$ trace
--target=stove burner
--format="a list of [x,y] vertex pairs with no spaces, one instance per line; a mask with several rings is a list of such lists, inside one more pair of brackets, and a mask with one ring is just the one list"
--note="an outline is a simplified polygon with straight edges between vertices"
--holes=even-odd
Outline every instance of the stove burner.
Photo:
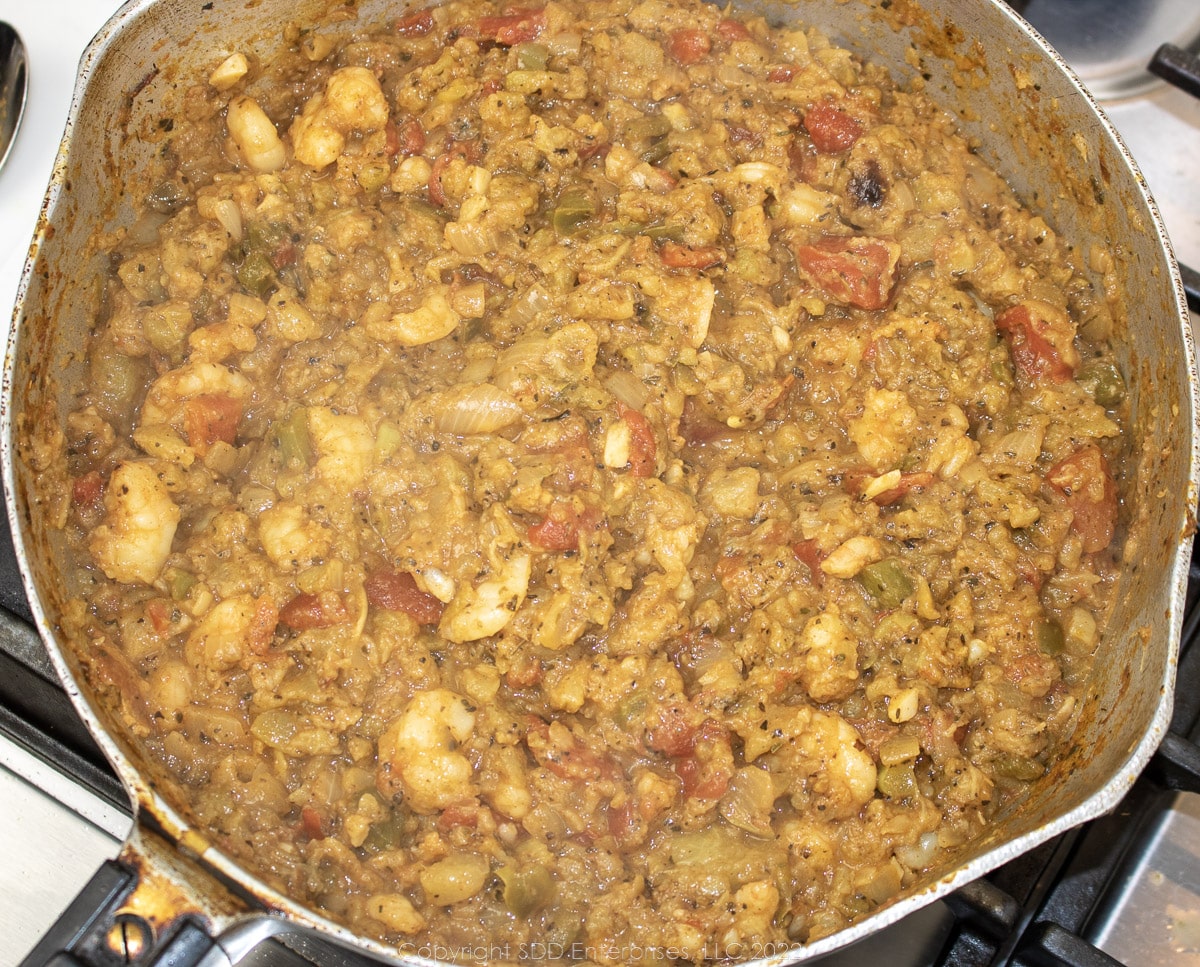
[[1111,101],[1142,94],[1160,82],[1146,70],[1146,65],[1160,44],[1168,42],[1200,52],[1200,6],[1193,0],[1010,0],[1010,4],[1053,45],[1100,101]]

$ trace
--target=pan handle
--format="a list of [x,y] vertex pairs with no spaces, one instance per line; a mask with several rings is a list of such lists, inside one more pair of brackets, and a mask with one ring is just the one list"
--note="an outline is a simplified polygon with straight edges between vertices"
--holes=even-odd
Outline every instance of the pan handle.
[[234,967],[264,940],[298,928],[279,917],[251,910],[246,902],[235,896],[164,839],[138,822],[117,860],[106,861],[22,962],[23,967]]

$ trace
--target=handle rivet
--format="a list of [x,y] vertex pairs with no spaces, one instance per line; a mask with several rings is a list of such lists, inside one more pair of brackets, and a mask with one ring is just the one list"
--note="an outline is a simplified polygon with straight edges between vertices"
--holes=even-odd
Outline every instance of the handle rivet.
[[136,963],[147,954],[152,944],[152,939],[148,925],[138,917],[126,914],[116,917],[104,938],[107,948],[125,963]]

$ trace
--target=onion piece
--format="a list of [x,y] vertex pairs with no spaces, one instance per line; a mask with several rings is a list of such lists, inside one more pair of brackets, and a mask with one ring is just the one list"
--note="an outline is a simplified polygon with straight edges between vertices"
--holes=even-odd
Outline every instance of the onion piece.
[[632,373],[625,370],[611,370],[603,377],[602,384],[614,397],[627,407],[639,412],[643,412],[650,398],[650,394],[642,380]]
[[226,231],[232,241],[239,242],[243,239],[244,229],[240,208],[232,199],[224,198],[217,198],[213,199],[202,195],[197,201],[197,210],[202,217],[215,221]]
[[480,383],[463,387],[440,394],[435,408],[434,423],[435,430],[462,436],[466,435],[494,433],[521,420],[523,411],[519,403],[509,394],[490,383]]
[[548,293],[540,283],[535,283],[513,302],[506,313],[509,326],[515,331],[526,329],[536,318],[539,314],[545,311],[550,307],[551,301]]
[[895,857],[905,866],[913,870],[922,870],[930,866],[933,861],[938,848],[938,835],[934,832],[926,832],[920,836],[916,844],[897,847],[894,851]]
[[772,835],[771,821],[776,795],[774,781],[770,773],[763,769],[751,766],[742,768],[735,773],[719,803],[719,812],[732,825],[758,837],[768,837]]
[[541,39],[551,55],[576,58],[580,55],[582,48],[582,37],[580,33],[573,31],[563,31]]

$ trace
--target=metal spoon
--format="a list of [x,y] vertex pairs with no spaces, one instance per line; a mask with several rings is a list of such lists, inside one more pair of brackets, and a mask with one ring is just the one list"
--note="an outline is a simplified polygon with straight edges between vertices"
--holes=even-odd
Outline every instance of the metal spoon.
[[25,46],[14,28],[4,21],[0,21],[0,168],[5,164],[23,114],[26,101],[27,85],[27,56]]

